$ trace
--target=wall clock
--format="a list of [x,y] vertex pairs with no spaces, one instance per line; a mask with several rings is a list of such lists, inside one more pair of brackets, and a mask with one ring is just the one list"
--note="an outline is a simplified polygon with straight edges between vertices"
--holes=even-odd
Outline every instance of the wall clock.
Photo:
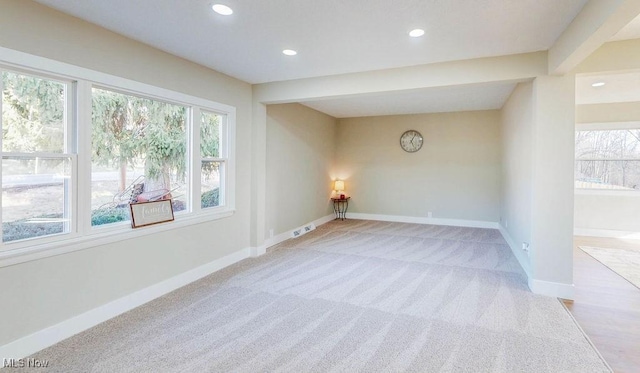
[[422,148],[423,142],[423,137],[418,131],[414,130],[408,130],[401,135],[400,140],[400,144],[403,150],[410,153],[416,152]]

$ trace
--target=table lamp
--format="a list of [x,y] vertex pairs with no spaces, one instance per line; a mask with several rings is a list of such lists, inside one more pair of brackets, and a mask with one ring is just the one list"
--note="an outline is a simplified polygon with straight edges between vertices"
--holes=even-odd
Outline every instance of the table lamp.
[[345,190],[344,181],[340,180],[336,180],[334,184],[334,189],[335,189],[337,194],[339,195],[342,200],[343,198],[344,200],[345,196],[342,192]]

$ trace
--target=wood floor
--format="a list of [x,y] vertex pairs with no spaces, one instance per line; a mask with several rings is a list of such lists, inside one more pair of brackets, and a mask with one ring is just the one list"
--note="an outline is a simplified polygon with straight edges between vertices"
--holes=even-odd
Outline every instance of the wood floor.
[[575,301],[565,301],[565,304],[601,354],[616,373],[635,373],[640,372],[640,290],[630,283],[578,248],[578,246],[591,246],[609,248],[629,248],[640,249],[640,240],[628,240],[575,236],[574,241],[574,269]]

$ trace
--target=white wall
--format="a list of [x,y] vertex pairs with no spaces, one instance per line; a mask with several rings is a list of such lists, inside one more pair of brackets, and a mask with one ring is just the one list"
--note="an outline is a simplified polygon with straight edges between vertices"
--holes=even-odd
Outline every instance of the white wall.
[[[502,109],[503,157],[503,184],[502,189],[501,226],[516,256],[528,275],[530,288],[537,293],[571,299],[573,295],[573,235],[573,153],[575,98],[573,76],[563,77],[540,76],[531,83],[520,83]],[[522,243],[529,243],[529,254],[522,251]]]
[[[0,308],[0,346],[104,304],[249,246],[250,218],[251,142],[237,141],[236,212],[232,217],[157,234],[16,265],[0,268],[0,282],[5,305]],[[237,107],[237,139],[251,138],[251,88],[248,84],[152,48],[27,0],[1,0],[0,5],[0,46],[139,81]]]
[[532,168],[533,134],[533,83],[519,83],[516,88],[502,109],[501,114],[502,144],[502,180],[500,222],[502,228],[507,232],[515,247],[514,253],[525,270],[531,274],[531,264],[529,258],[525,252],[519,249],[522,242],[531,243],[531,234],[532,214],[531,209],[533,174]]
[[640,117],[640,102],[616,102],[616,103],[576,105],[576,122],[578,126],[584,123],[604,123],[627,122],[638,121]]
[[574,213],[574,226],[577,234],[594,235],[602,234],[604,232],[597,232],[604,230],[609,235],[625,235],[631,232],[640,232],[640,195],[629,195],[623,192],[608,192],[602,193],[587,191],[576,191],[575,198]]
[[[350,212],[427,218],[427,212],[432,212],[434,218],[497,222],[499,217],[500,193],[500,120],[498,111],[467,112],[351,118],[338,120],[337,177],[345,180],[347,194],[352,197],[349,207]],[[402,150],[399,144],[400,134],[409,129],[418,130],[424,137],[424,145],[417,153],[408,153]]]
[[543,76],[535,78],[533,86],[533,111],[534,115],[533,152],[532,226],[531,259],[533,276],[530,280],[530,286],[534,292],[573,299],[573,204],[574,184],[573,179],[575,131],[575,78],[571,75],[566,76]]
[[333,213],[333,209],[330,200],[332,185],[332,177],[335,159],[337,121],[333,117],[299,104],[267,105],[266,194],[266,228],[267,236],[272,228],[275,235],[286,232],[307,223]]

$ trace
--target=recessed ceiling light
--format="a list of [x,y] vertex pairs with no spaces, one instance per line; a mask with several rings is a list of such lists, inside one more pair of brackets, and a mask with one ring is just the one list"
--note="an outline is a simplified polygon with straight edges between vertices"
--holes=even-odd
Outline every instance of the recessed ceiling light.
[[409,32],[409,34],[410,36],[416,38],[414,37],[419,37],[424,35],[425,33],[425,31],[421,29],[415,29]]
[[298,53],[294,50],[288,49],[286,49],[282,51],[282,53],[288,56],[293,56],[297,54]]
[[212,7],[213,10],[217,13],[223,15],[229,15],[233,14],[233,10],[229,7],[225,5],[221,4],[214,4]]
[[605,85],[607,83],[603,82],[596,82],[592,84],[592,87],[601,87]]

